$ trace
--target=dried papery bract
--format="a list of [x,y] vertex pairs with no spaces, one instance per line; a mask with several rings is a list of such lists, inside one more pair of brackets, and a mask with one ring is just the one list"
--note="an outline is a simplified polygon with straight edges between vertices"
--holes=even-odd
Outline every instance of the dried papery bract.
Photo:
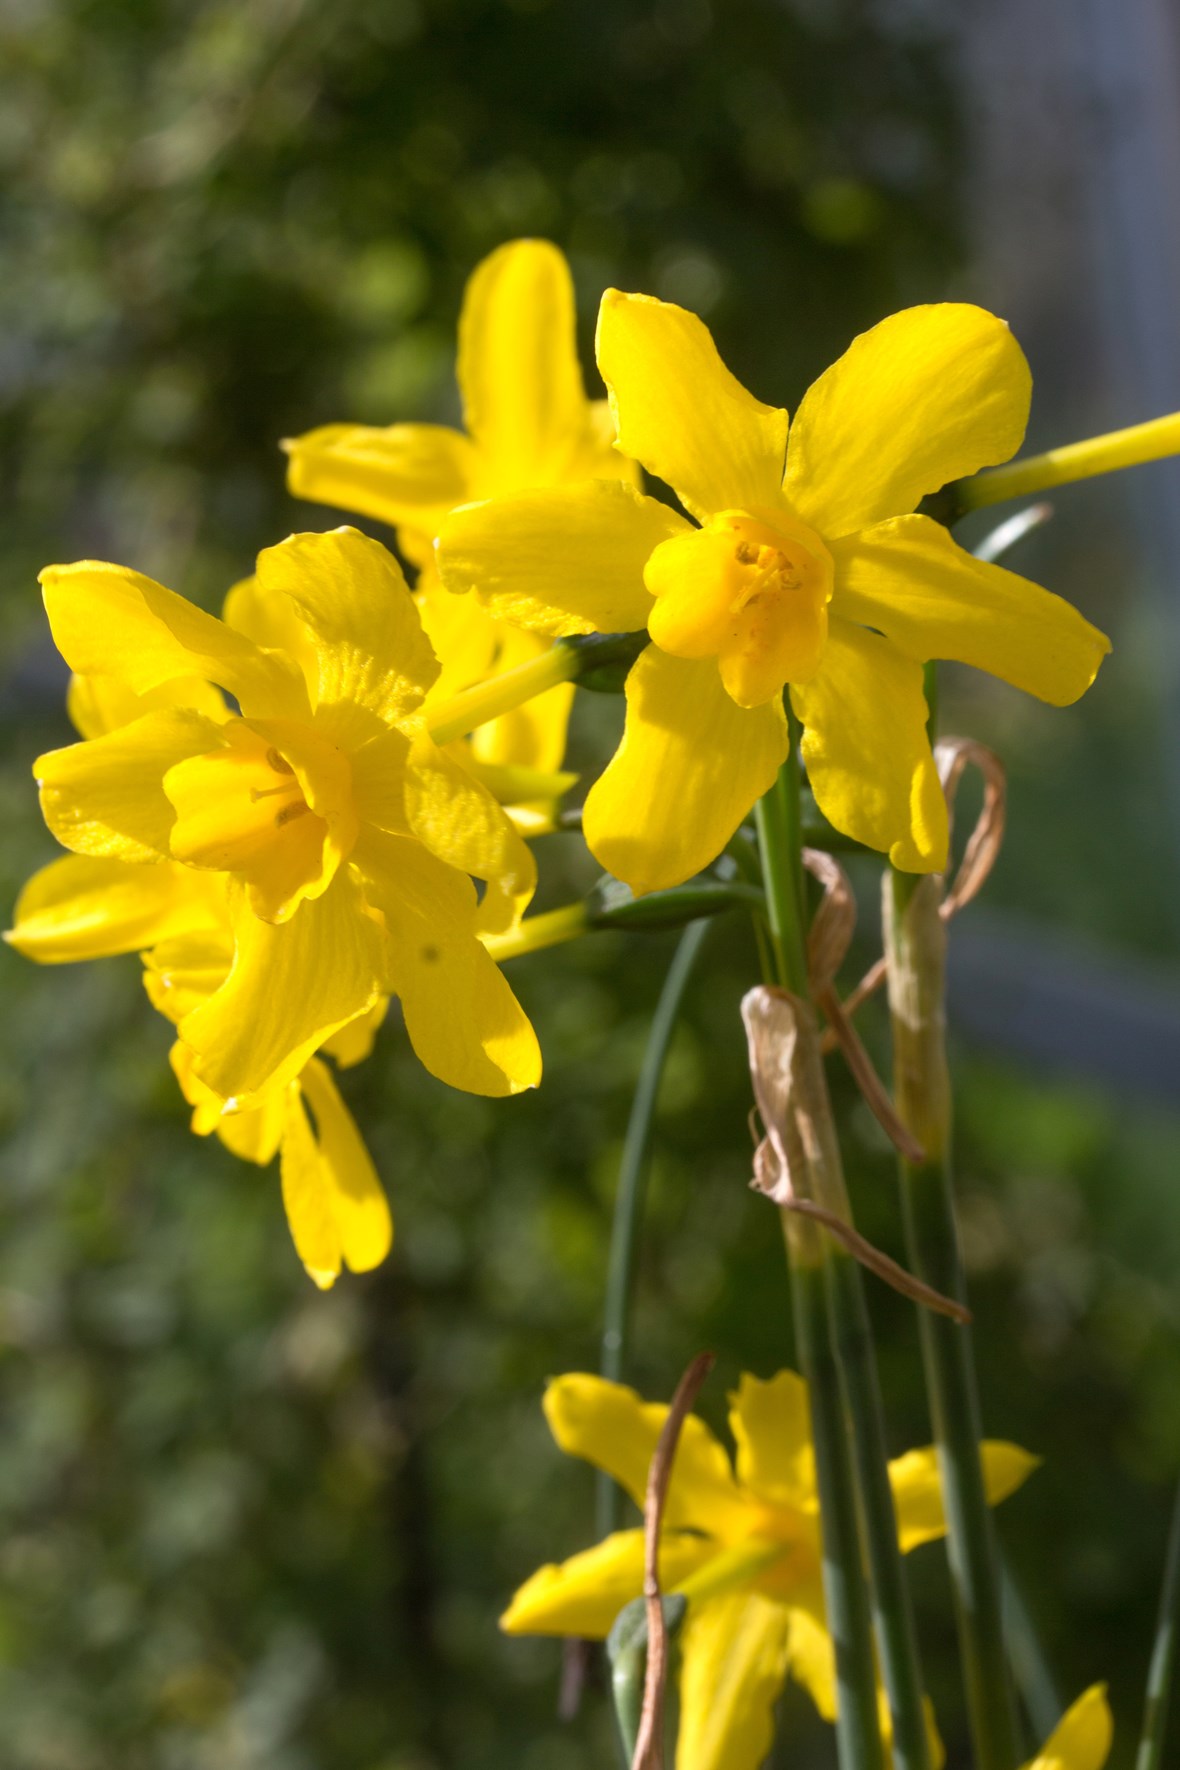
[[817,1221],[857,1260],[911,1300],[961,1321],[970,1318],[964,1307],[920,1281],[865,1239],[852,1225],[826,1089],[815,1018],[808,1004],[784,989],[759,985],[743,998],[742,1013],[747,1035],[753,1088],[765,1134],[755,1153],[753,1185],[783,1209]]
[[814,999],[828,1020],[833,1037],[838,1044],[867,1104],[896,1148],[908,1160],[921,1163],[925,1154],[897,1113],[871,1059],[843,1007],[834,983],[835,974],[845,955],[855,927],[856,903],[847,875],[833,856],[821,850],[803,849],[803,863],[825,890],[808,935],[807,950],[809,978]]
[[648,1640],[643,1705],[631,1770],[664,1770],[663,1736],[668,1644],[658,1570],[659,1547],[666,1494],[682,1426],[716,1360],[711,1352],[700,1353],[687,1368],[676,1390],[654,1452],[649,1471],[644,1507],[645,1553],[644,1582]]

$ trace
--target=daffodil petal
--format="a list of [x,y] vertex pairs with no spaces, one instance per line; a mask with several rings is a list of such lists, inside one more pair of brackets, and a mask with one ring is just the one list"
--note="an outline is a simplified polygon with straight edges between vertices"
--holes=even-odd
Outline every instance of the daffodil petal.
[[232,585],[223,602],[222,617],[227,625],[250,639],[260,647],[279,652],[299,667],[310,698],[316,692],[319,670],[318,656],[313,636],[290,597],[282,593],[268,593],[259,582],[256,574]]
[[807,1385],[797,1373],[784,1369],[766,1382],[744,1372],[737,1392],[731,1395],[730,1424],[737,1448],[736,1466],[739,1482],[770,1503],[814,1513],[818,1503]]
[[[937,1453],[933,1446],[911,1451],[890,1462],[889,1470],[897,1517],[900,1545],[903,1553],[946,1534],[947,1527]],[[1008,1441],[985,1441],[979,1445],[987,1503],[995,1506],[1017,1490],[1038,1467],[1041,1460]]]
[[318,658],[317,724],[333,716],[332,735],[342,742],[373,735],[374,719],[389,724],[405,717],[421,704],[439,669],[399,565],[386,548],[358,531],[345,527],[324,534],[298,534],[258,555],[257,580],[263,595],[287,595],[312,633]]
[[651,297],[610,289],[602,296],[596,342],[598,364],[610,396],[620,448],[674,489],[687,509],[702,521],[723,508],[778,507],[787,443],[788,413],[759,403],[725,367],[707,328],[693,313]]
[[222,1097],[244,1099],[295,1078],[313,1052],[337,1029],[371,1007],[381,993],[386,966],[385,939],[379,922],[369,911],[350,868],[341,868],[322,897],[302,903],[288,922],[275,926],[257,919],[241,894],[235,894],[233,905],[235,948],[230,973],[219,989],[179,1023],[180,1036],[197,1054],[197,1074]]
[[792,429],[783,489],[793,510],[830,540],[886,518],[913,512],[923,496],[984,467],[1008,460],[1023,440],[1031,396],[1031,377],[1024,355],[1005,323],[975,305],[946,303],[909,308],[888,318],[855,339],[845,354],[812,385],[800,403]]
[[168,769],[221,743],[221,727],[198,713],[178,709],[148,714],[105,735],[44,754],[35,761],[32,769],[39,784],[42,810],[48,827],[63,845],[82,855],[148,864],[170,856],[169,840],[176,813],[164,790],[163,779]]
[[691,1605],[681,1634],[680,1715],[677,1764],[697,1770],[757,1770],[765,1763],[774,1739],[774,1708],[787,1674],[790,1613],[785,1606],[753,1592],[741,1592]]
[[256,1106],[233,1112],[225,1112],[225,1102],[202,1082],[195,1072],[194,1053],[178,1039],[169,1050],[169,1061],[185,1099],[193,1108],[191,1128],[195,1134],[205,1136],[215,1133],[223,1144],[239,1158],[263,1167],[272,1160],[281,1143],[286,1115],[285,1089],[277,1089],[263,1095]]
[[715,860],[756,800],[770,787],[788,751],[788,733],[782,705],[776,700],[752,709],[739,708],[722,685],[715,660],[687,661],[669,656],[653,646],[642,653],[628,676],[626,725],[619,749],[587,797],[582,823],[587,844],[602,866],[640,893],[679,884]]
[[[542,1404],[555,1441],[566,1454],[578,1456],[611,1475],[642,1508],[651,1460],[669,1409],[662,1403],[646,1403],[633,1389],[590,1374],[570,1372],[549,1382]],[[668,1529],[695,1528],[709,1535],[725,1531],[726,1523],[743,1524],[750,1510],[735,1481],[724,1449],[699,1416],[690,1413],[683,1422],[667,1494],[665,1520]]]
[[344,1262],[353,1273],[372,1270],[384,1260],[392,1244],[393,1228],[388,1202],[367,1149],[326,1065],[313,1057],[300,1075],[300,1086],[315,1115],[317,1141]]
[[506,243],[483,260],[468,280],[460,318],[457,372],[468,431],[479,451],[484,492],[555,483],[564,474],[573,448],[581,443],[589,428],[589,414],[576,347],[574,290],[564,255],[548,241],[527,239]]
[[353,1019],[326,1040],[321,1048],[324,1053],[331,1056],[340,1068],[354,1067],[368,1057],[372,1050],[378,1033],[388,1013],[389,997],[381,996],[366,1012]]
[[67,688],[67,711],[72,723],[84,738],[97,738],[133,722],[149,712],[176,707],[189,708],[219,722],[228,717],[228,709],[221,693],[214,685],[197,676],[175,678],[143,694],[137,694],[118,677],[103,675],[80,676],[74,673]]
[[283,443],[288,457],[287,488],[296,497],[369,517],[396,527],[405,524],[433,538],[448,510],[468,499],[476,460],[472,446],[462,433],[446,427],[422,424],[396,424],[385,428],[333,423]]
[[236,697],[243,711],[250,714],[307,717],[306,691],[297,668],[278,655],[262,651],[252,641],[178,595],[141,574],[113,564],[87,561],[48,567],[39,575],[55,645],[75,673],[114,676],[137,694],[146,694],[167,682],[196,675],[223,688]]
[[330,1289],[342,1267],[341,1235],[318,1146],[298,1086],[292,1083],[284,1091],[285,1114],[281,1147],[281,1177],[283,1201],[292,1242],[307,1272],[320,1289]]
[[40,963],[55,964],[132,952],[191,929],[216,925],[216,913],[208,900],[208,887],[192,870],[167,863],[137,866],[118,860],[69,855],[48,864],[29,879],[15,905],[13,928],[3,937],[25,956]]
[[[604,1639],[624,1605],[642,1594],[644,1574],[644,1532],[637,1529],[614,1533],[601,1542],[559,1564],[544,1565],[519,1588],[499,1624],[509,1634],[567,1635],[587,1639]],[[669,1591],[716,1551],[703,1538],[664,1532],[660,1543],[659,1568],[662,1589]]]
[[438,540],[437,563],[445,587],[454,592],[476,591],[496,617],[554,637],[639,630],[645,626],[653,603],[643,581],[644,566],[658,544],[689,526],[668,507],[620,482],[593,479],[577,486],[520,493],[461,508],[448,517]]
[[[501,635],[506,629],[476,597],[453,595],[445,589],[434,569],[420,575],[415,591],[415,599],[424,628],[440,664],[440,673],[431,689],[426,705],[431,707],[489,677],[497,666]],[[539,650],[545,642],[531,635],[526,635]]]
[[837,829],[870,847],[888,853],[894,865],[912,872],[938,871],[945,866],[948,840],[947,810],[930,748],[921,666],[905,656],[885,638],[833,617],[820,669],[808,683],[791,687],[792,707],[805,728],[801,748],[810,783],[821,811]]
[[1024,1770],[1104,1770],[1113,1741],[1113,1721],[1107,1697],[1107,1685],[1100,1683],[1091,1687],[1068,1710],[1036,1757],[1026,1766]]
[[364,872],[368,897],[383,912],[388,932],[387,985],[400,999],[408,1036],[420,1061],[439,1079],[468,1092],[499,1097],[538,1085],[542,1064],[535,1033],[506,980],[476,935],[477,894],[466,875],[440,861],[417,842],[368,832],[357,850],[357,862]]
[[831,1723],[836,1719],[837,1704],[834,1644],[825,1622],[821,1594],[816,1603],[806,1606],[792,1606],[790,1613],[790,1628],[788,1648],[788,1668],[792,1677],[807,1690],[822,1717]]
[[424,733],[413,744],[405,777],[405,800],[410,829],[432,854],[459,870],[488,882],[476,923],[480,932],[502,933],[523,915],[536,887],[535,858],[494,796],[455,759],[442,750]]
[[837,589],[833,609],[842,618],[880,631],[909,657],[923,663],[932,658],[955,660],[981,669],[1055,706],[1071,704],[1090,686],[1111,643],[1064,599],[997,565],[978,560],[955,544],[944,526],[914,514],[882,523],[833,544]]

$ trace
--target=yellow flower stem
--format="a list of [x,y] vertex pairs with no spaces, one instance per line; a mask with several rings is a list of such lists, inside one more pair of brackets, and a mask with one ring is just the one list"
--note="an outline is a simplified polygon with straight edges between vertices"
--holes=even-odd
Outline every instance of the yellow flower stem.
[[[624,1379],[637,1246],[647,1187],[656,1106],[670,1044],[684,996],[709,926],[706,920],[690,923],[680,938],[657,1003],[635,1089],[619,1166],[609,1252],[600,1361],[601,1376],[616,1383]],[[609,1475],[599,1472],[596,1485],[597,1533],[603,1538],[620,1528],[622,1491]]]
[[[946,934],[939,912],[940,884],[935,878],[886,871],[883,910],[894,1057],[895,1097],[899,1114],[927,1154],[920,1167],[898,1160],[908,1263],[918,1277],[965,1305],[966,1289],[956,1226],[950,1154],[951,1092],[945,1046],[944,975]],[[1014,1770],[1021,1757],[1003,1630],[1000,1563],[979,1453],[982,1426],[970,1327],[919,1309],[919,1330],[948,1522],[948,1549],[976,1770]]]
[[483,935],[483,943],[490,954],[498,963],[574,939],[588,931],[589,925],[586,902],[578,901],[531,917],[527,917],[506,933]]
[[963,512],[1011,499],[1035,495],[1061,485],[1180,453],[1180,413],[1173,413],[1148,422],[1078,442],[984,471],[955,485],[954,493],[957,509]]
[[579,674],[580,663],[579,654],[573,647],[557,644],[541,656],[476,685],[428,710],[426,714],[427,729],[438,744],[444,745],[469,733],[477,727],[513,710],[558,684],[572,680]]
[[[824,1538],[824,1579],[830,1622],[838,1616],[849,1630],[844,1671],[850,1684],[847,1703],[841,1678],[840,1637],[832,1626],[837,1647],[838,1713],[855,1702],[857,1738],[839,1737],[842,1766],[874,1764],[880,1760],[872,1649],[864,1640],[864,1591],[855,1515],[847,1520],[848,1486],[854,1482],[871,1579],[872,1613],[892,1722],[895,1770],[932,1770],[912,1603],[900,1551],[877,1366],[861,1266],[816,1227],[784,1212],[800,1353],[809,1385]],[[758,816],[772,942],[782,957],[781,983],[809,1000],[806,963],[797,731],[793,718],[791,752],[775,786],[761,803]],[[814,1130],[809,1157],[813,1197],[848,1220],[852,1220],[817,1039],[813,1062],[797,1069],[815,1076],[805,1110]],[[865,1713],[872,1685],[872,1718]]]

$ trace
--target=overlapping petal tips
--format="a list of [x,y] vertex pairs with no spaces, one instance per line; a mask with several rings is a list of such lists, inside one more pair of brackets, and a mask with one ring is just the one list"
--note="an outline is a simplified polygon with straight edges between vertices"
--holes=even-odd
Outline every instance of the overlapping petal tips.
[[293,601],[285,594],[267,595],[255,574],[232,585],[224,600],[221,616],[227,625],[251,639],[260,647],[280,653],[297,665],[303,675],[309,696],[314,696],[318,682],[319,660],[313,636]]
[[145,694],[167,682],[195,676],[218,685],[234,695],[246,713],[306,718],[309,704],[298,667],[274,653],[265,652],[246,637],[145,576],[114,564],[87,561],[47,568],[39,575],[55,644],[73,671],[114,677],[138,694]]
[[[609,1474],[642,1506],[651,1460],[669,1408],[662,1404],[647,1403],[632,1389],[587,1373],[571,1373],[550,1381],[542,1405],[555,1440],[564,1453],[579,1456]],[[667,1529],[690,1528],[714,1535],[748,1513],[748,1505],[735,1483],[726,1452],[699,1416],[690,1413],[684,1420],[672,1470],[664,1514]]]
[[1064,599],[997,565],[983,563],[957,546],[943,526],[915,514],[884,522],[833,544],[837,588],[832,612],[882,633],[914,660],[949,659],[975,666],[1055,706],[1071,704],[1091,685],[1111,642]]
[[283,443],[288,459],[288,490],[296,497],[370,517],[397,527],[405,525],[432,539],[448,511],[471,496],[475,465],[472,443],[460,432],[440,425],[398,424],[383,428],[333,423]]
[[276,927],[257,918],[239,891],[232,898],[235,945],[233,964],[223,985],[179,1022],[180,1036],[196,1053],[198,1076],[223,1097],[243,1100],[296,1077],[310,1056],[333,1032],[373,1006],[385,989],[386,960],[385,937],[379,920],[370,913],[350,868],[340,870],[323,896],[304,903],[290,920]]
[[209,898],[205,880],[188,869],[167,862],[135,867],[120,860],[70,855],[52,862],[32,876],[20,894],[14,912],[14,926],[3,938],[28,958],[49,965],[137,951],[191,929],[217,926],[218,914]]
[[784,709],[777,700],[752,709],[739,708],[723,687],[713,659],[687,663],[649,646],[632,668],[626,685],[627,711],[623,742],[585,801],[583,827],[588,845],[602,866],[640,893],[679,884],[714,861],[759,796],[769,789],[789,749]]
[[811,682],[791,687],[792,706],[804,726],[801,751],[818,805],[835,828],[868,846],[888,853],[895,866],[913,872],[937,871],[945,866],[948,841],[947,811],[926,731],[927,714],[921,667],[881,636],[833,617],[822,665]]
[[491,1096],[512,1094],[539,1084],[542,1063],[535,1032],[504,978],[477,936],[477,896],[469,879],[416,843],[370,832],[364,836],[355,856],[369,901],[381,911],[387,932],[387,985],[400,999],[408,1036],[419,1059],[437,1078],[466,1091]]
[[135,863],[155,862],[168,857],[175,811],[163,788],[163,776],[172,767],[221,744],[221,726],[198,713],[180,708],[147,714],[104,735],[40,756],[32,769],[40,785],[42,810],[48,827],[62,844],[80,854]]
[[456,510],[445,523],[437,545],[437,565],[446,588],[456,592],[475,591],[498,618],[556,637],[589,633],[634,631],[645,627],[653,600],[644,585],[644,566],[657,545],[689,526],[668,507],[618,481],[592,480],[576,486],[514,494]]
[[[284,1203],[293,1241],[308,1272],[322,1289],[331,1285],[344,1264],[355,1273],[371,1270],[383,1261],[392,1243],[392,1218],[370,1156],[326,1066],[312,1058],[300,1078],[300,1087],[288,1089],[281,1155],[281,1173]],[[302,1102],[304,1093],[315,1115],[314,1132]]]
[[1113,1741],[1113,1721],[1107,1697],[1107,1685],[1100,1683],[1091,1687],[1071,1706],[1037,1756],[1025,1766],[1025,1770],[1104,1770]]
[[518,921],[532,897],[536,884],[536,864],[532,853],[495,797],[458,761],[440,749],[425,732],[413,741],[405,779],[405,803],[410,830],[433,855],[461,871],[485,881],[488,887],[476,922],[481,932],[501,933]]
[[574,292],[568,266],[562,253],[548,241],[524,239],[505,244],[482,261],[467,283],[459,327],[458,375],[467,428],[482,457],[486,493],[514,486],[553,484],[563,476],[572,447],[589,427],[589,415],[576,348]]
[[902,310],[856,338],[845,354],[812,385],[795,414],[783,488],[793,509],[831,540],[881,520],[913,511],[923,496],[986,466],[1007,460],[1019,447],[1027,425],[1032,380],[1025,357],[1005,323],[978,307],[965,304],[939,304]]
[[263,596],[288,596],[311,633],[318,660],[317,715],[321,723],[329,709],[340,739],[355,741],[370,734],[375,720],[393,724],[419,707],[439,671],[400,567],[386,548],[353,528],[343,527],[325,534],[298,534],[258,555],[257,580]]
[[[897,1516],[900,1545],[903,1553],[946,1534],[947,1526],[937,1454],[933,1447],[913,1450],[890,1462],[889,1469]],[[987,1505],[996,1506],[1018,1489],[1040,1465],[1039,1458],[1006,1441],[985,1441],[979,1445]]]
[[741,1483],[767,1502],[813,1513],[818,1509],[814,1455],[806,1381],[791,1370],[782,1370],[767,1382],[743,1373],[738,1390],[731,1395],[730,1424],[737,1448],[737,1474]]
[[[587,1639],[605,1639],[623,1605],[642,1594],[644,1574],[644,1532],[637,1529],[614,1533],[601,1542],[559,1564],[544,1565],[519,1588],[499,1624],[509,1634],[572,1635]],[[660,1542],[659,1567],[662,1589],[670,1591],[715,1552],[713,1546],[699,1536],[664,1532]]]
[[703,520],[722,509],[778,506],[787,444],[788,413],[755,400],[726,368],[703,321],[682,308],[645,296],[611,290],[603,294],[596,343],[598,365],[609,392],[621,449],[673,488],[689,512]]
[[773,1710],[788,1670],[791,1613],[782,1605],[750,1592],[740,1592],[691,1606],[681,1635],[680,1726],[676,1763],[694,1770],[758,1770],[770,1753],[774,1732]]

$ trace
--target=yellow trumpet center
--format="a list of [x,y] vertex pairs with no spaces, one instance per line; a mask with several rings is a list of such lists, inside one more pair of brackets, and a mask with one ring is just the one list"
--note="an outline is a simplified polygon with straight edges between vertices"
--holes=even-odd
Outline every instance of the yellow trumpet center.
[[347,758],[308,728],[286,728],[285,722],[249,722],[239,719],[227,722],[223,747],[178,763],[165,775],[164,788],[178,815],[170,836],[173,857],[192,866],[231,873],[248,883],[253,910],[264,920],[280,923],[289,917],[304,897],[320,895],[356,839],[356,818],[352,810],[350,772]]
[[807,680],[817,669],[827,635],[827,606],[832,594],[832,559],[820,536],[786,512],[724,511],[713,518],[706,527],[672,538],[653,551],[645,570],[645,584],[656,600],[648,622],[652,640],[670,654],[691,659],[716,656],[725,688],[739,705],[751,707],[773,699],[787,683]]

